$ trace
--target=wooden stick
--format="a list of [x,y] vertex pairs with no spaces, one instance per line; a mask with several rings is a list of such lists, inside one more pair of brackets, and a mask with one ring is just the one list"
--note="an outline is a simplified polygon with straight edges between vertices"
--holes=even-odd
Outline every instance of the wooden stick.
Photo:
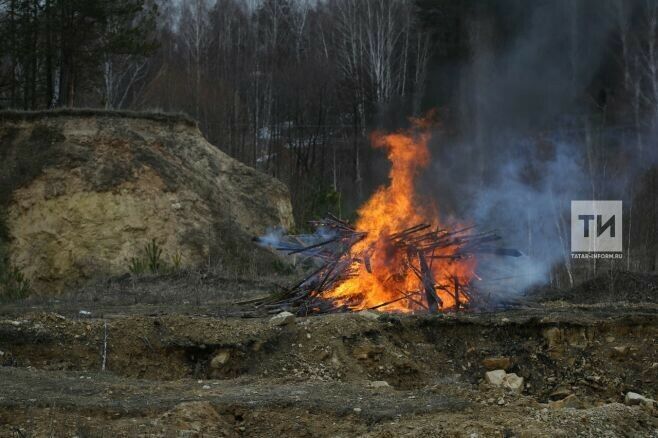
[[432,275],[423,252],[418,251],[418,254],[420,269],[422,276],[421,280],[424,286],[426,298],[428,302],[428,310],[433,313],[437,313],[439,309],[443,304],[441,299],[436,293],[434,283],[434,279]]
[[108,335],[107,322],[108,321],[104,320],[104,336],[103,347],[102,360],[101,371],[105,371],[106,369],[107,355],[107,343]]

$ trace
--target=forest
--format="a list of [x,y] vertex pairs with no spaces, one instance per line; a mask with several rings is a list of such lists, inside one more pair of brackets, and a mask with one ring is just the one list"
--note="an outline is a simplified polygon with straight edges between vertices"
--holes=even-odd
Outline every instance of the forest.
[[205,138],[228,154],[281,180],[290,188],[297,227],[330,211],[348,219],[385,177],[387,167],[381,153],[370,148],[370,134],[376,130],[392,131],[406,125],[408,118],[436,110],[437,128],[431,143],[433,161],[421,187],[436,198],[443,216],[463,218],[500,230],[516,248],[550,263],[553,284],[574,284],[575,278],[597,274],[597,262],[576,265],[568,258],[568,202],[575,199],[623,199],[624,207],[625,256],[619,266],[627,270],[655,271],[658,260],[658,170],[656,166],[658,114],[658,0],[558,0],[534,2],[515,0],[187,0],[0,0],[0,109],[38,110],[73,107],[186,113],[197,121]]

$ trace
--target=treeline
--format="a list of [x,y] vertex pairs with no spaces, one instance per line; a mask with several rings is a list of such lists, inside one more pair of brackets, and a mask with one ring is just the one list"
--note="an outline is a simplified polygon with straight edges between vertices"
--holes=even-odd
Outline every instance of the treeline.
[[0,105],[12,108],[30,109],[51,108],[55,106],[79,106],[90,102],[88,95],[93,93],[95,105],[112,106],[121,103],[116,95],[119,85],[114,83],[123,75],[121,63],[127,58],[144,58],[154,51],[157,46],[153,37],[157,14],[157,5],[140,0],[0,0]]
[[[658,121],[658,0],[585,0],[538,2],[511,0],[139,0],[0,0],[0,108],[38,109],[69,106],[184,112],[197,119],[204,135],[225,152],[288,183],[298,225],[327,211],[349,215],[385,176],[386,168],[369,147],[369,133],[377,128],[393,129],[408,117],[438,106],[441,112],[443,145],[451,149],[434,151],[442,160],[442,170],[432,175],[434,186],[439,187],[442,212],[459,214],[465,199],[455,187],[488,188],[508,162],[520,158],[508,145],[520,141],[539,152],[556,138],[578,145],[590,198],[613,196],[606,182],[612,170],[625,177],[634,202],[628,203],[627,254],[628,267],[654,271],[658,262],[656,170],[637,176],[638,163],[649,164],[655,155]],[[555,232],[564,242],[564,255],[568,253],[568,237],[563,226]],[[555,207],[556,224],[566,220],[561,214]],[[567,259],[564,268],[573,276]]]
[[[169,110],[182,110],[196,117],[208,138],[231,155],[287,182],[291,188],[296,215],[300,224],[327,208],[338,212],[341,204],[358,203],[364,196],[363,175],[369,130],[378,123],[377,119],[393,102],[398,113],[404,115],[420,111],[431,47],[429,36],[418,23],[414,2],[399,0],[336,0],[317,2],[302,0],[218,0],[213,4],[206,0],[184,1],[179,11],[170,3],[162,14],[168,18],[159,29],[160,50],[153,61],[158,72],[146,88],[140,104]],[[340,197],[340,192],[349,192],[348,199]]]
[[[183,111],[196,118],[209,140],[234,157],[289,182],[298,218],[303,221],[322,209],[340,210],[340,204],[358,203],[363,197],[363,163],[369,131],[392,104],[398,118],[420,112],[432,44],[429,34],[420,26],[415,2],[403,0],[336,0],[317,2],[302,0],[193,0],[178,2],[167,0],[0,0],[0,31],[3,43],[0,52],[0,106],[27,109],[75,106]],[[340,192],[349,187],[349,198],[341,200]]]

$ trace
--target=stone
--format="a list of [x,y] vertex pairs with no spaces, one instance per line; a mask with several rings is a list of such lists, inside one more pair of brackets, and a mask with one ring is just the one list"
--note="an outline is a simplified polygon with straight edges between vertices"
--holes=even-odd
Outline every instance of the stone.
[[230,351],[226,350],[221,350],[215,355],[211,361],[211,365],[210,363],[211,368],[215,369],[219,369],[223,367],[223,366],[227,364],[230,358]]
[[120,276],[129,272],[131,259],[142,257],[146,247],[154,238],[162,253],[162,262],[172,267],[174,257],[181,268],[194,268],[207,263],[210,256],[222,264],[235,262],[237,249],[255,257],[255,266],[270,266],[277,256],[257,246],[251,239],[275,227],[290,229],[294,224],[289,191],[283,183],[230,157],[205,139],[194,121],[180,116],[148,114],[121,115],[112,112],[68,110],[65,114],[51,111],[26,115],[19,113],[3,113],[0,117],[0,136],[6,164],[0,174],[0,185],[5,194],[0,201],[0,211],[5,212],[10,262],[26,276],[35,293],[56,294],[87,281],[108,276]]
[[378,320],[380,315],[378,313],[368,310],[363,310],[358,312],[357,311],[357,315],[363,318],[370,320]]
[[553,390],[549,395],[549,399],[553,401],[555,401],[563,399],[567,397],[572,394],[572,392],[569,388],[562,386],[561,386]]
[[353,409],[354,412],[358,414],[362,412],[362,409],[358,407],[357,407]]
[[510,373],[503,376],[502,386],[507,389],[514,392],[518,393],[522,392],[523,388],[524,378],[519,376],[514,373]]
[[633,392],[628,392],[625,397],[624,402],[627,405],[632,406],[637,405],[641,405],[649,407],[655,407],[655,401],[640,394]]
[[553,409],[562,409],[566,408],[577,409],[582,408],[583,405],[581,400],[574,394],[570,394],[570,395],[560,400],[551,402],[550,401],[549,406]]
[[296,319],[295,315],[287,311],[284,311],[274,316],[270,320],[270,324],[274,326],[283,326],[288,325],[294,323],[295,319]]
[[490,371],[500,369],[506,370],[510,368],[512,364],[511,358],[507,357],[489,357],[482,360],[482,364],[486,369]]
[[612,348],[612,353],[610,354],[614,357],[622,357],[627,356],[630,351],[629,347],[625,345],[621,345],[623,346],[616,346]]
[[373,381],[371,382],[370,382],[369,386],[373,388],[387,388],[391,386],[385,381]]
[[553,349],[559,346],[562,340],[562,333],[560,329],[556,327],[549,327],[543,331],[543,336],[546,340],[548,344],[549,349]]
[[500,369],[496,370],[489,371],[485,373],[485,379],[486,383],[496,386],[501,386],[506,375],[505,370]]
[[364,344],[366,345],[356,346],[352,352],[352,356],[358,360],[366,360],[370,359],[375,360],[379,360],[384,351],[384,347],[380,345],[374,345]]
[[330,357],[331,356],[331,352],[328,350],[323,349],[319,351],[316,356],[318,361],[323,361]]

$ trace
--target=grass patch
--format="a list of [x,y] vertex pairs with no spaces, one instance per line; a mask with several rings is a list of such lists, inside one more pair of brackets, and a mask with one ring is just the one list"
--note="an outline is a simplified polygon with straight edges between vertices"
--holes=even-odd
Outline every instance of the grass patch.
[[189,116],[183,113],[176,113],[176,114],[153,111],[142,112],[138,111],[112,110],[86,108],[58,108],[58,109],[35,111],[7,110],[0,111],[0,122],[5,121],[32,121],[47,118],[72,116],[79,117],[101,117],[152,120],[153,121],[169,123],[183,123],[192,127],[198,127],[197,122]]
[[157,243],[156,239],[153,239],[143,247],[140,255],[133,257],[129,260],[128,271],[135,276],[139,276],[147,273],[152,274],[176,273],[182,270],[182,255],[179,250],[174,254],[170,256],[171,263],[166,263],[162,247]]
[[8,231],[6,223],[5,211],[0,206],[0,303],[2,303],[19,300],[25,298],[31,291],[30,283],[23,273],[16,267],[11,264],[9,259],[8,240]]
[[0,302],[4,303],[19,300],[27,297],[31,291],[30,282],[19,269],[5,262],[4,266],[0,267]]

